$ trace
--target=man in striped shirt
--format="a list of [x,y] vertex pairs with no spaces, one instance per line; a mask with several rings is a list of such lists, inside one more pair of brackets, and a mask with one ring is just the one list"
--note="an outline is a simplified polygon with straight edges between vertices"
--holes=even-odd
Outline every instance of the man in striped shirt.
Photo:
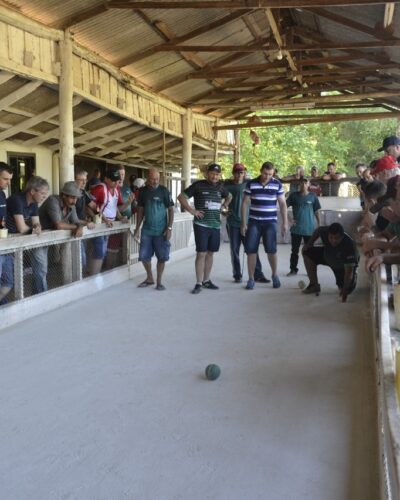
[[[196,246],[196,259],[195,263],[196,279],[196,284],[192,291],[193,295],[201,292],[202,288],[214,290],[219,288],[210,280],[210,276],[213,263],[213,253],[219,251],[220,241],[220,221],[221,205],[225,208],[230,204],[232,196],[224,186],[220,180],[221,174],[221,168],[217,163],[212,163],[207,168],[207,175],[205,180],[196,181],[178,196],[178,200],[183,208],[194,216],[193,224]],[[190,205],[188,200],[192,197],[194,198],[194,208]]]
[[[242,207],[242,216],[241,233],[246,238],[245,242],[246,250],[248,257],[248,268],[249,278],[245,289],[251,290],[255,287],[254,275],[257,253],[261,238],[263,239],[264,248],[267,253],[272,272],[272,276],[273,288],[280,288],[280,282],[277,272],[276,236],[277,230],[277,204],[278,202],[282,220],[281,232],[283,236],[288,229],[287,208],[284,193],[281,182],[273,177],[274,169],[274,165],[270,162],[265,162],[261,168],[259,177],[249,181],[244,192]],[[247,218],[246,215],[250,204],[250,209],[248,223],[246,223]]]

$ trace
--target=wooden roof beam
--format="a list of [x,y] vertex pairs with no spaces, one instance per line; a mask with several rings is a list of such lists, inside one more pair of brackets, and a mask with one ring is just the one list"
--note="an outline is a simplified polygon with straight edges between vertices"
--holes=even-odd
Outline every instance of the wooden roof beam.
[[76,14],[72,16],[68,16],[53,23],[48,26],[57,29],[64,30],[85,21],[104,13],[109,10],[109,2],[103,1],[100,5],[95,7],[82,10]]
[[345,121],[358,121],[396,118],[400,118],[400,111],[398,112],[366,113],[337,114],[333,115],[320,115],[315,118],[307,118],[296,120],[285,120],[268,122],[260,124],[239,124],[223,126],[218,126],[214,127],[214,130],[229,130],[242,129],[265,128],[284,126],[292,126],[316,123],[336,122]]
[[[174,44],[182,43],[220,27],[225,25],[246,15],[250,10],[246,11],[238,11],[213,22],[205,26],[203,26],[184,35],[170,39],[169,43]],[[157,46],[155,46],[136,54],[134,54],[118,61],[114,63],[117,67],[122,68],[130,65],[152,55],[157,52]]]
[[387,0],[292,0],[215,0],[183,1],[179,0],[175,1],[154,1],[150,0],[136,1],[112,0],[107,4],[110,8],[123,9],[219,9],[242,10],[252,8],[256,9],[263,8],[304,8],[314,6],[366,5],[385,4]]
[[35,80],[25,84],[16,90],[10,93],[6,96],[0,99],[0,110],[2,110],[13,104],[17,102],[28,95],[34,92],[37,88],[41,86],[43,82],[39,80]]

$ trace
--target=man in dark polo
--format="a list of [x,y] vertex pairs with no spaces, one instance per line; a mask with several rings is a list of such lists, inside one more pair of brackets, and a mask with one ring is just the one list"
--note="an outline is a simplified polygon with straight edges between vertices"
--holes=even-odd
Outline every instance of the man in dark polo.
[[[347,296],[355,290],[357,279],[357,269],[359,258],[355,242],[349,235],[345,233],[342,225],[338,223],[334,223],[329,226],[321,226],[316,229],[309,240],[303,247],[303,254],[304,262],[310,283],[302,292],[306,294],[320,293],[321,288],[318,281],[317,270],[317,265],[325,265],[331,268],[335,276],[342,302],[346,302]],[[319,237],[322,241],[322,246],[314,246],[314,244]]]

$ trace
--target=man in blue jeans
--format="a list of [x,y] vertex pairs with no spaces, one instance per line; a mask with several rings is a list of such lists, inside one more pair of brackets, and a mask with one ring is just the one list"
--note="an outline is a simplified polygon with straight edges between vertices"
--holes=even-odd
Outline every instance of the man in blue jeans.
[[[248,257],[248,268],[249,278],[245,289],[253,290],[255,283],[254,276],[257,253],[261,238],[271,267],[273,288],[280,288],[280,282],[277,272],[277,241],[276,237],[277,229],[277,202],[279,206],[282,219],[282,225],[281,230],[283,237],[286,232],[288,227],[287,210],[284,193],[281,182],[273,177],[275,167],[272,163],[267,161],[262,165],[259,177],[248,182],[245,190],[242,205],[242,213],[241,234],[246,237],[245,244]],[[249,219],[247,224],[247,214],[250,205]]]
[[[246,169],[244,165],[240,163],[236,163],[233,167],[232,171],[233,179],[227,181],[223,184],[232,196],[232,200],[229,206],[229,211],[227,217],[227,231],[229,237],[234,283],[242,283],[242,271],[240,261],[240,247],[242,243],[244,244],[244,237],[240,234],[241,220],[241,207],[243,199],[243,193],[247,183],[245,180]],[[268,283],[271,282],[263,275],[261,262],[257,253],[255,272],[255,282]]]

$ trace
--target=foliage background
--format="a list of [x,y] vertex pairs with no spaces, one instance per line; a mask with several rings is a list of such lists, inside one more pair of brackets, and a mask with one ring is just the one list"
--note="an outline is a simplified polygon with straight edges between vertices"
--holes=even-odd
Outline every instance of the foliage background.
[[[241,162],[246,166],[250,176],[258,175],[261,164],[265,161],[272,161],[279,171],[280,176],[294,173],[296,165],[303,165],[308,175],[312,165],[317,165],[320,174],[324,171],[328,162],[335,161],[339,172],[346,172],[348,176],[355,176],[354,168],[357,163],[364,162],[368,164],[374,159],[379,158],[382,154],[376,151],[382,144],[383,137],[396,134],[397,125],[397,119],[380,120],[337,122],[331,122],[291,126],[282,126],[262,128],[253,128],[260,139],[260,144],[254,146],[249,134],[250,129],[242,129],[240,134],[241,148]],[[219,158],[223,169],[225,179],[231,177],[232,157]],[[298,111],[294,112],[285,111],[285,115],[295,114],[297,116],[310,113]],[[321,114],[332,113],[332,110],[325,110],[315,114]],[[269,116],[283,114],[277,111],[269,113]],[[360,111],[365,113],[365,110],[357,110],[351,109],[349,113]]]

